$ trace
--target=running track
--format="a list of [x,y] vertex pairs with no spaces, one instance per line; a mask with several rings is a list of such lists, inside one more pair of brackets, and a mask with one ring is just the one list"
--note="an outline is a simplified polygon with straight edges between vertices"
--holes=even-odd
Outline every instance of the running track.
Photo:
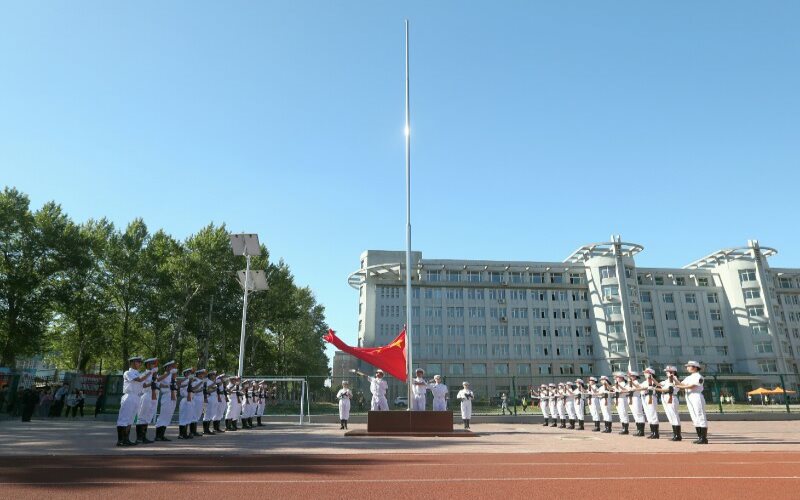
[[627,498],[784,499],[800,499],[800,453],[739,452],[706,452],[684,454],[610,453],[452,454],[342,455],[164,456],[150,458],[145,456],[7,457],[0,462],[0,499],[79,498],[214,499],[233,498],[255,498],[315,500],[319,498],[355,499],[498,498],[620,499]]

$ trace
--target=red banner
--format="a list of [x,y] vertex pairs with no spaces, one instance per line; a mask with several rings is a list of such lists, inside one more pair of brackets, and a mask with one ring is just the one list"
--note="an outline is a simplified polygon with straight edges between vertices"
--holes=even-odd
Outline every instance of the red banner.
[[394,340],[389,344],[385,346],[369,348],[361,348],[349,346],[336,336],[334,330],[329,330],[328,334],[323,337],[324,340],[332,344],[341,350],[376,367],[381,369],[398,379],[405,382],[407,378],[406,332],[404,328]]

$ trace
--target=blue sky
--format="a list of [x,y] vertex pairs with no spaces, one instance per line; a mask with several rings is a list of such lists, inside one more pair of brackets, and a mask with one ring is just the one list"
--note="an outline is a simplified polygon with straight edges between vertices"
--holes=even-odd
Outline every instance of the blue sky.
[[345,282],[364,249],[404,249],[403,62],[403,18],[412,21],[413,245],[428,257],[506,260],[561,260],[581,244],[607,240],[613,232],[645,246],[638,265],[680,266],[722,247],[741,246],[751,237],[780,250],[771,265],[800,267],[798,220],[800,83],[800,3],[794,1],[614,2],[380,2],[236,2],[4,2],[0,9],[0,184],[15,186],[30,195],[34,207],[54,198],[77,220],[107,216],[120,225],[141,215],[152,229],[161,227],[182,238],[211,221],[227,223],[231,230],[257,232],[276,258],[285,258],[301,284],[310,285],[326,308],[330,324],[346,341],[355,342],[358,296]]

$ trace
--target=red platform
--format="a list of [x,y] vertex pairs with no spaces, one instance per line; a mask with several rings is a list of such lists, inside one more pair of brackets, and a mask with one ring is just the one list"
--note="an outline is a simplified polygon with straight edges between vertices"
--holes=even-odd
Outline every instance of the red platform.
[[453,430],[453,413],[448,411],[368,411],[368,418],[367,431],[357,430],[347,432],[345,436],[475,436],[468,430]]

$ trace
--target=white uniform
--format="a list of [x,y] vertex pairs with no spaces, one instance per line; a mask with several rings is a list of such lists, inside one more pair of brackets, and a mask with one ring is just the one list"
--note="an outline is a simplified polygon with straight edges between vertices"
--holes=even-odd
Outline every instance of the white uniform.
[[259,418],[263,416],[265,405],[266,398],[265,397],[263,386],[259,386],[257,390],[256,397],[257,399],[255,416]]
[[[155,401],[152,396],[152,391],[151,384],[153,375],[150,375],[142,385],[142,394],[137,414],[137,424],[150,424],[152,421],[155,415],[158,403],[158,395],[156,395]],[[156,381],[156,386],[159,384]]]
[[565,401],[565,397],[563,389],[559,388],[556,394],[556,409],[558,416],[559,420],[566,420]]
[[[643,392],[639,390],[635,390],[628,399],[630,408],[634,418],[634,421],[638,424],[645,423],[645,417],[644,410],[641,397]],[[635,383],[639,384],[638,379]]]
[[352,399],[352,391],[348,388],[343,388],[338,391],[336,396],[339,401],[338,405],[339,407],[339,414],[340,420],[349,420],[351,397]]
[[[189,401],[189,379],[184,379],[180,384],[180,388],[179,390],[181,399],[179,405],[179,425],[184,426],[193,422],[194,409],[192,401]],[[191,398],[194,398],[195,394],[192,394]]]
[[575,403],[576,399],[573,390],[565,387],[564,400],[565,408],[567,415],[568,419],[572,420],[576,420]]
[[417,377],[413,379],[412,390],[413,394],[412,411],[426,411],[426,395],[428,388],[427,382],[421,377]]
[[549,408],[549,404],[547,398],[547,392],[545,388],[540,388],[539,395],[539,406],[542,412],[543,417],[546,419],[550,418]]
[[589,408],[592,418],[593,422],[598,422],[602,420],[601,415],[601,401],[600,394],[598,390],[598,386],[595,384],[593,388],[590,389],[591,395]]
[[[173,417],[177,401],[172,399],[172,375],[169,375],[168,377],[160,382],[160,409],[156,426],[159,427],[165,427],[169,425]],[[175,388],[177,391],[177,386]]]
[[137,369],[129,368],[123,375],[123,395],[121,399],[117,422],[118,427],[132,425],[140,404],[140,400],[142,393],[142,383],[135,380],[143,375]]
[[[651,387],[651,383],[648,378],[646,378],[640,385],[644,388],[641,399],[647,423],[650,425],[659,425],[658,408],[658,395]],[[655,387],[659,386],[656,382],[654,386]]]
[[694,426],[702,428],[707,427],[707,421],[705,409],[705,400],[703,394],[704,380],[699,371],[691,374],[682,381],[680,385],[691,385],[696,386],[692,389],[685,389],[687,406]]
[[601,396],[600,401],[600,409],[602,416],[602,420],[609,423],[613,421],[612,418],[612,402],[613,392],[609,390],[603,385],[601,384],[597,393]]
[[[673,388],[673,394],[665,393],[661,393],[661,402],[667,417],[672,426],[680,426],[678,390]],[[667,378],[659,384],[663,389],[667,390],[673,386]]]
[[371,406],[371,411],[389,411],[388,404],[386,398],[386,393],[388,389],[388,383],[382,378],[367,376],[368,380],[370,383],[370,390],[372,395]]
[[621,391],[627,390],[628,386],[623,382],[619,382],[616,386],[620,392],[615,395],[616,408],[620,423],[625,424],[629,424],[629,411],[627,393]]
[[205,390],[207,402],[206,402],[202,420],[206,422],[210,422],[215,419],[213,418],[217,411],[218,397],[216,393],[214,381],[208,378],[205,381]]
[[573,412],[575,417],[578,421],[582,421],[585,419],[584,410],[584,402],[585,398],[581,391],[582,391],[581,387],[577,386],[573,391]]
[[448,393],[448,387],[444,384],[439,383],[435,383],[428,386],[433,396],[433,411],[446,411],[446,397]]
[[460,400],[461,414],[462,420],[467,420],[471,419],[472,409],[472,399],[474,399],[474,393],[469,389],[461,389],[457,394],[456,399]]
[[229,394],[229,402],[228,400],[226,419],[234,420],[238,420],[241,410],[239,387],[238,385],[233,383],[228,383],[227,390]]
[[201,420],[204,402],[204,398],[202,392],[205,385],[205,379],[197,379],[196,382],[193,386],[195,392],[192,397],[193,409],[192,419],[189,423],[197,422]]
[[224,386],[224,383],[221,378],[217,378],[217,382],[216,391],[218,398],[218,402],[216,406],[216,411],[214,415],[214,420],[220,421],[224,418],[227,405],[226,394],[226,390]]

